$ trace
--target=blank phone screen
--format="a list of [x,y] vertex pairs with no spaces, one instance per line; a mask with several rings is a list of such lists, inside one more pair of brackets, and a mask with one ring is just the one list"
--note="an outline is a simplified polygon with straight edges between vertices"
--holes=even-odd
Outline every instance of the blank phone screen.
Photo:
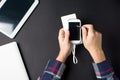
[[79,40],[80,38],[80,23],[78,22],[69,22],[69,25],[70,37],[69,39],[72,40]]

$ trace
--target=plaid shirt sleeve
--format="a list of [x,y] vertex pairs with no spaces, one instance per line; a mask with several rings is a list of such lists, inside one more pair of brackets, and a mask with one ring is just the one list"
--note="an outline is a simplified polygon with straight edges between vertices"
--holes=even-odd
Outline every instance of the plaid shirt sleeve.
[[100,80],[119,80],[115,75],[113,69],[109,63],[108,61],[104,61],[102,62],[97,64],[93,63],[93,67],[95,71],[97,79]]
[[61,79],[61,75],[62,76],[66,66],[65,65],[65,64],[59,61],[55,60],[49,60],[47,64],[43,74],[38,80],[60,80]]

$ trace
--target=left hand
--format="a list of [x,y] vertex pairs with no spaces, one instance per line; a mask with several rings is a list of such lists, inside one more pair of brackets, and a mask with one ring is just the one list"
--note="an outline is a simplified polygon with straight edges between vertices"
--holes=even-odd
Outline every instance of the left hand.
[[72,45],[69,39],[70,34],[69,31],[70,30],[64,30],[63,28],[59,30],[58,40],[59,40],[60,51],[58,57],[55,59],[61,61],[61,62],[65,62],[67,58],[70,54],[72,49]]

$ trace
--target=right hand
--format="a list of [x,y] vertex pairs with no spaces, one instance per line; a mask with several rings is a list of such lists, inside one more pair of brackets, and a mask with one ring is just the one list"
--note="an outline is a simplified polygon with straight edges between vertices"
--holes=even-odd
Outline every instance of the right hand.
[[94,30],[93,25],[89,24],[85,24],[87,25],[83,25],[82,28],[83,43],[85,47],[90,53],[90,54],[95,62],[97,63],[101,62],[105,60],[105,56],[103,51],[102,48],[102,34],[101,33]]

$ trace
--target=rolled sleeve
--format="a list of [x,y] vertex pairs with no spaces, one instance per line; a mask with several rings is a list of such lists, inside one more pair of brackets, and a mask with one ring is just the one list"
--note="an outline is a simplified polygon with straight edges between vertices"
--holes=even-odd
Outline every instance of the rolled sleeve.
[[100,79],[112,80],[114,73],[113,69],[109,63],[108,61],[104,61],[102,62],[97,64],[93,63],[93,67],[95,71],[96,75],[97,78]]
[[45,68],[43,75],[40,80],[57,80],[61,79],[61,75],[62,76],[66,66],[65,65],[65,64],[59,61],[52,59],[53,60],[49,60]]

